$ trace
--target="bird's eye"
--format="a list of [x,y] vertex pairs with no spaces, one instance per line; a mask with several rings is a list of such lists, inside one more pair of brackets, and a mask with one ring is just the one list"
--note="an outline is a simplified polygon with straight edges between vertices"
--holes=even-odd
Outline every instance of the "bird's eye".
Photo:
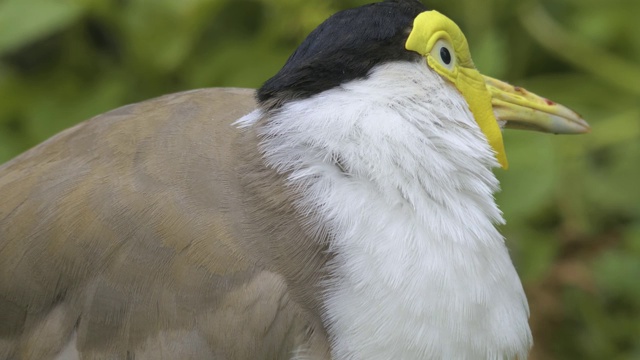
[[441,47],[440,50],[440,57],[443,62],[448,65],[452,62],[450,51],[445,47]]
[[431,52],[431,56],[440,64],[447,69],[452,70],[456,63],[456,59],[455,52],[453,48],[449,42],[443,39],[439,39],[435,44]]

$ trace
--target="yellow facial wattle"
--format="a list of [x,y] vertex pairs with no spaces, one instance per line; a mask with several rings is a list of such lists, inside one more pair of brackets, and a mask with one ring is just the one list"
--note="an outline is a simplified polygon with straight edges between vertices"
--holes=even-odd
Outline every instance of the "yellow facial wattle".
[[[493,111],[492,104],[492,95],[486,86],[484,78],[478,71],[472,61],[467,41],[461,30],[453,21],[436,11],[427,11],[418,15],[414,21],[414,25],[405,45],[407,50],[414,51],[425,57],[429,66],[455,86],[465,99],[471,112],[490,145],[495,151],[497,160],[504,169],[509,168],[504,147],[501,130]],[[444,54],[451,54],[450,63],[446,63],[438,56],[443,47],[447,49]]]

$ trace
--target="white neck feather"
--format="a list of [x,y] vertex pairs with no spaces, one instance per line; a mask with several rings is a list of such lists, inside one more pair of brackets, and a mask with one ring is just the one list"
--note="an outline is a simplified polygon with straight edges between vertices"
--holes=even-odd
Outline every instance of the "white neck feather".
[[323,320],[331,337],[333,359],[525,359],[532,342],[527,320],[528,308],[523,290],[501,236],[494,226],[504,221],[493,199],[498,183],[490,168],[498,166],[490,148],[459,93],[423,63],[398,62],[377,66],[367,79],[357,80],[307,99],[288,103],[265,123],[262,147],[267,164],[288,175],[290,185],[304,189],[297,207],[331,233],[330,250],[336,255],[330,269],[333,276],[324,300],[326,315]]

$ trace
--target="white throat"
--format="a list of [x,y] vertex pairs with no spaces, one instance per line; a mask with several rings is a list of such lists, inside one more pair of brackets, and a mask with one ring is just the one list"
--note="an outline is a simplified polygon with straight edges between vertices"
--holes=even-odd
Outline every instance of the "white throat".
[[395,62],[376,67],[366,79],[354,81],[310,98],[285,104],[265,125],[262,147],[267,163],[288,176],[290,185],[304,190],[296,206],[331,234],[330,250],[336,255],[330,269],[333,276],[324,300],[326,314],[323,321],[331,337],[333,359],[525,359],[532,342],[528,322],[528,308],[523,290],[496,224],[504,223],[493,197],[499,185],[490,168],[498,166],[490,148],[459,93],[423,63]]

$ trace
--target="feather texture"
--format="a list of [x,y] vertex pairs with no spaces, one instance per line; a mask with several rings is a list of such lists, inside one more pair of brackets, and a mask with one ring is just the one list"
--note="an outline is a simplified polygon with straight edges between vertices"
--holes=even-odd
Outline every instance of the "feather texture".
[[499,188],[491,169],[497,162],[459,93],[421,62],[397,62],[376,66],[369,76],[276,109],[256,108],[252,90],[206,89],[171,95],[114,110],[65,131],[0,168],[0,359],[126,358],[245,359],[444,359],[524,359],[531,344],[526,300],[502,238],[494,226],[504,221],[491,196]]
[[504,223],[492,195],[499,185],[490,168],[497,165],[492,151],[473,118],[463,97],[422,62],[390,63],[376,67],[367,79],[354,81],[305,100],[291,102],[264,120],[261,147],[268,165],[287,175],[289,186],[300,189],[301,196],[296,203],[297,210],[309,216],[330,235],[329,251],[335,256],[330,263],[324,298],[324,321],[332,341],[334,359],[524,359],[531,345],[526,298],[501,236],[494,225]]

